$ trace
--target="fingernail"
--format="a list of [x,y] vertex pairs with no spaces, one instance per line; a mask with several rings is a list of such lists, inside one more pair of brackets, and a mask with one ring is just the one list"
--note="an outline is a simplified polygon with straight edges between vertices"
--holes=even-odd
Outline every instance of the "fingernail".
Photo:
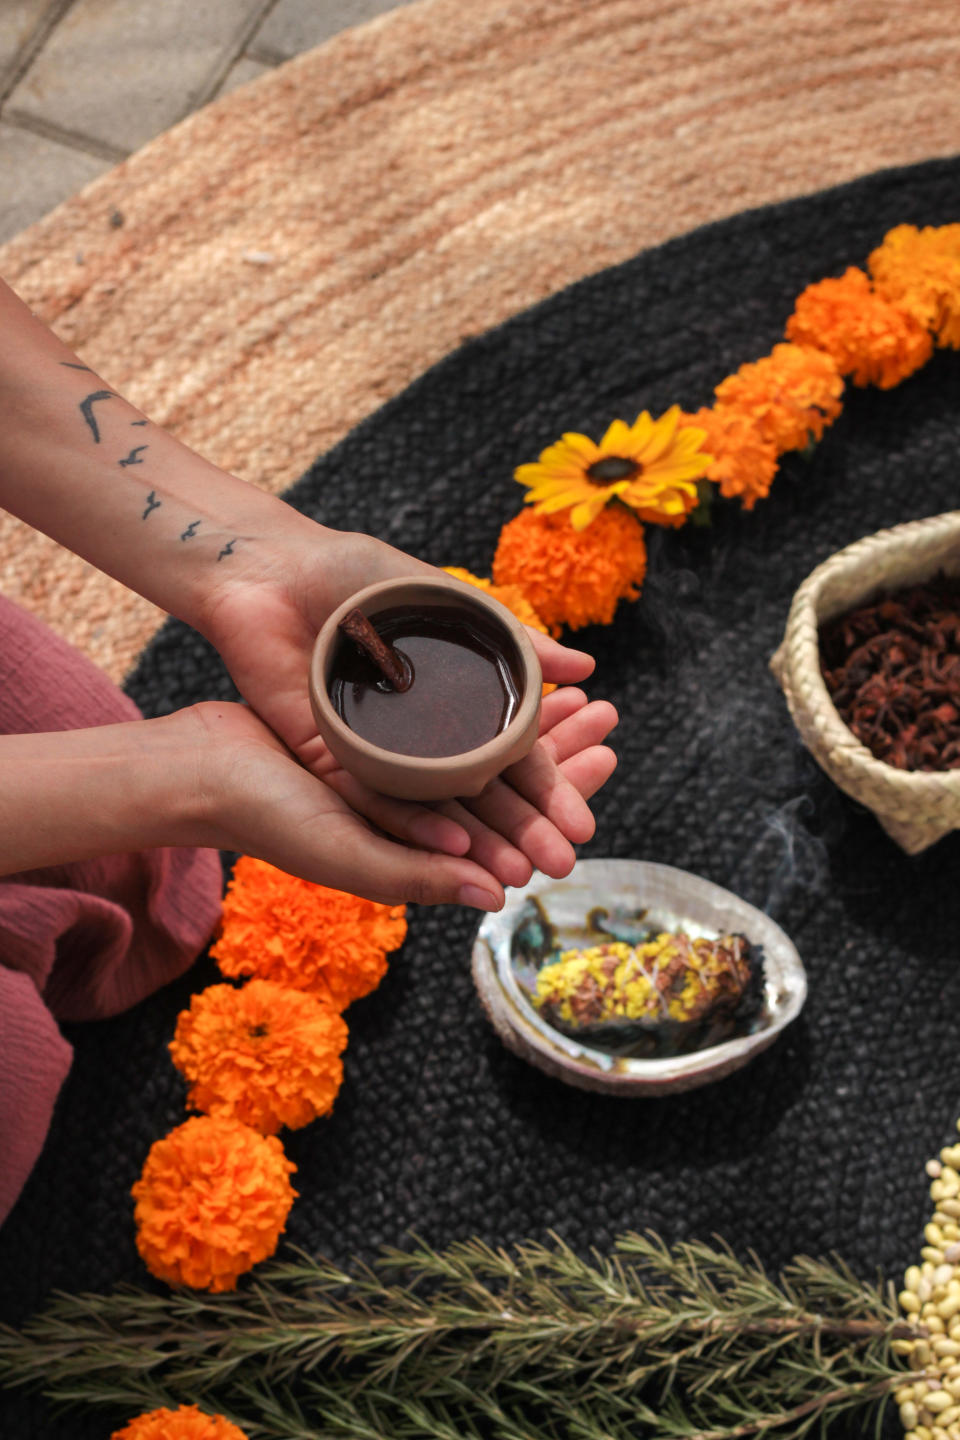
[[471,885],[463,885],[459,891],[458,898],[460,903],[467,906],[490,912],[500,911],[502,903],[494,894],[477,886]]

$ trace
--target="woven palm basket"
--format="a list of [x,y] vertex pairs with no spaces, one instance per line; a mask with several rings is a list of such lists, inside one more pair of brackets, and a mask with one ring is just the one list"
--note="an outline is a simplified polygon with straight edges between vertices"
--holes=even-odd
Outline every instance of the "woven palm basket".
[[908,772],[878,760],[856,737],[840,717],[831,700],[820,669],[819,625],[872,599],[876,594],[925,582],[939,572],[960,575],[960,510],[879,531],[841,550],[817,567],[797,590],[790,609],[784,639],[770,662],[804,743],[832,780],[846,793],[873,811],[886,832],[909,854],[917,854],[960,825],[960,771]]

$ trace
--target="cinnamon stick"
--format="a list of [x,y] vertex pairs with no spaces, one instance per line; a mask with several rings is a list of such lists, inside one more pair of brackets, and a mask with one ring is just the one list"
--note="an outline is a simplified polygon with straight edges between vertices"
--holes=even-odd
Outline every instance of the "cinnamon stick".
[[372,662],[397,692],[402,693],[409,689],[413,679],[412,668],[399,651],[384,640],[378,633],[369,619],[358,607],[349,612],[339,623],[338,628],[364,651]]

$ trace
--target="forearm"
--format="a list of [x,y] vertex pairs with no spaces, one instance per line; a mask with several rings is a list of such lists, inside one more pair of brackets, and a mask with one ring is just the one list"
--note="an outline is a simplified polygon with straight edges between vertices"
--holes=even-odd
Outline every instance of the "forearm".
[[[284,503],[211,464],[159,428],[116,393],[107,380],[88,369],[0,281],[0,505],[171,613],[201,627],[212,594],[261,547],[268,547],[277,530],[306,523]],[[329,533],[314,525],[318,540]]]
[[0,871],[2,875],[106,855],[201,840],[205,827],[203,787],[198,778],[195,747],[189,742],[194,722],[187,711],[174,716],[71,731],[0,736]]

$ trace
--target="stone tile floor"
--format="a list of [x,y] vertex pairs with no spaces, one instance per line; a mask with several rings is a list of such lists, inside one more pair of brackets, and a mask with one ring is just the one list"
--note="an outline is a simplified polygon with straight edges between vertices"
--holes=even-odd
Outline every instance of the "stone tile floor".
[[7,240],[104,171],[199,107],[344,29],[370,19],[410,0],[0,0],[0,243]]

